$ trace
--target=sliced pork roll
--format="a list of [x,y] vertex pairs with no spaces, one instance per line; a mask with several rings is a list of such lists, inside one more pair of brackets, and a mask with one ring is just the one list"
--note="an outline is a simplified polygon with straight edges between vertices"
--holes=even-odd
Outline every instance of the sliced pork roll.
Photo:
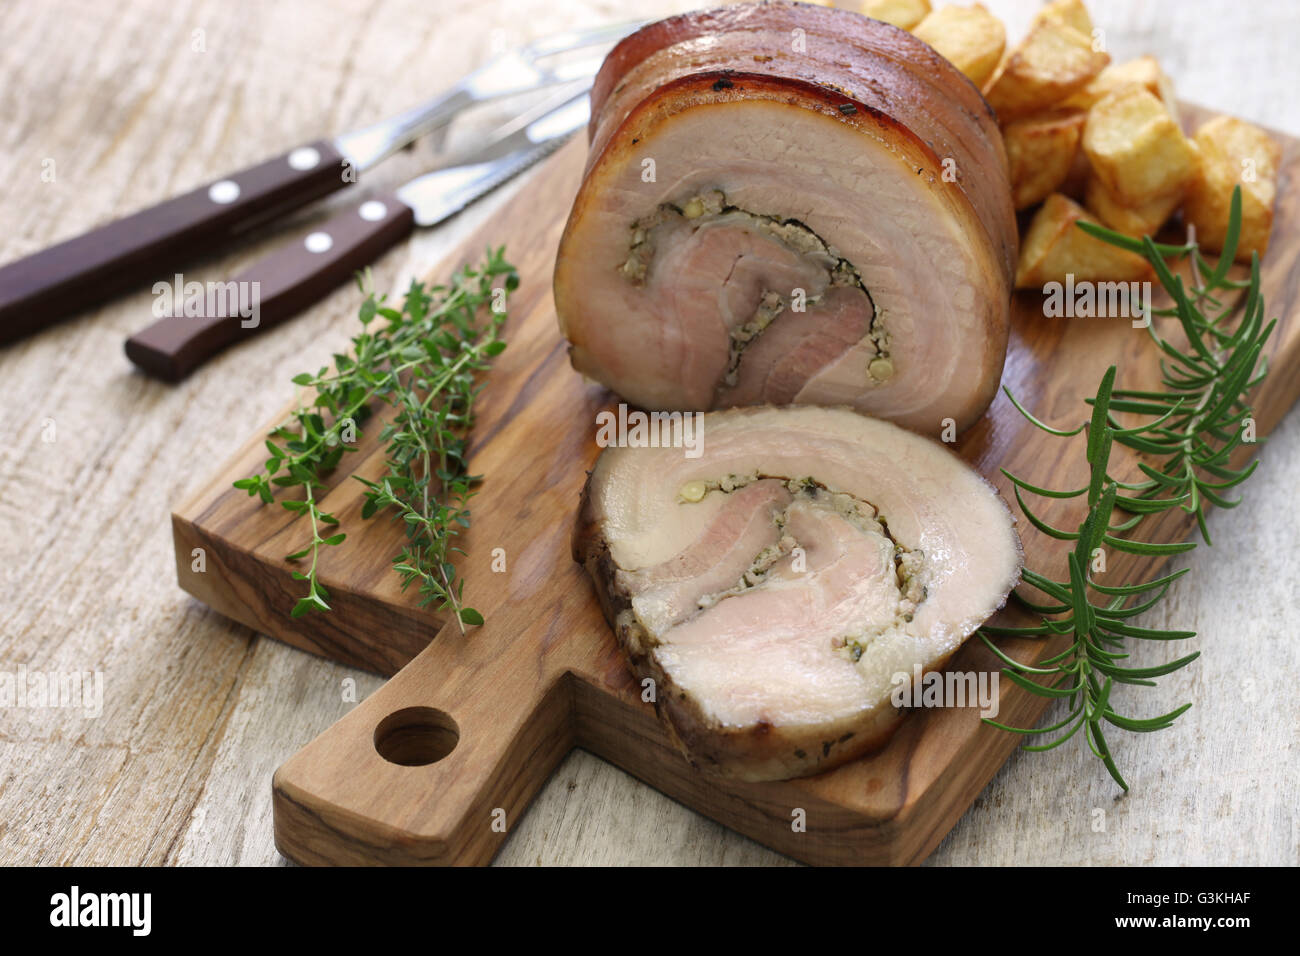
[[883,744],[901,716],[890,701],[895,675],[938,669],[985,619],[1003,604],[1021,569],[1021,551],[1012,516],[993,488],[945,447],[924,437],[845,408],[793,406],[735,409],[702,416],[702,453],[694,458],[671,446],[606,448],[588,479],[574,540],[575,557],[591,574],[607,618],[639,677],[654,679],[657,707],[693,764],[722,775],[749,780],[777,779],[818,773]]
[[1017,240],[1005,155],[993,113],[968,79],[923,42],[895,27],[842,10],[785,3],[747,4],[679,16],[650,25],[622,41],[607,58],[593,88],[589,162],[559,248],[554,287],[557,312],[575,368],[646,409],[700,410],[756,403],[844,404],[934,434],[951,418],[960,430],[973,422],[994,397],[1005,355]]

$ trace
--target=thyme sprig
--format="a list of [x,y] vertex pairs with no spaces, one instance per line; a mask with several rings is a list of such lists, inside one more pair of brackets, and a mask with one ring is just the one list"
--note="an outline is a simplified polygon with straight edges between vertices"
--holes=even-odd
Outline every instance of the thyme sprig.
[[[1170,726],[1191,704],[1148,719],[1120,715],[1111,703],[1113,685],[1155,686],[1155,679],[1181,669],[1200,656],[1198,651],[1150,668],[1124,666],[1130,640],[1179,641],[1196,636],[1194,631],[1138,627],[1129,621],[1155,606],[1188,568],[1131,585],[1102,585],[1091,578],[1107,548],[1140,555],[1169,556],[1194,549],[1195,541],[1162,543],[1127,536],[1150,515],[1177,507],[1194,516],[1205,543],[1211,543],[1205,519],[1206,503],[1229,509],[1241,502],[1222,495],[1251,476],[1258,462],[1233,470],[1228,459],[1254,427],[1247,395],[1268,373],[1262,351],[1277,322],[1265,324],[1258,256],[1253,254],[1248,281],[1227,278],[1241,232],[1241,187],[1232,196],[1229,226],[1219,261],[1211,267],[1193,240],[1182,246],[1157,244],[1149,237],[1135,239],[1090,223],[1078,223],[1090,235],[1145,257],[1174,304],[1153,314],[1177,319],[1188,342],[1184,348],[1169,342],[1151,322],[1147,330],[1161,352],[1162,391],[1115,390],[1116,367],[1109,367],[1093,399],[1091,419],[1071,430],[1056,429],[1035,418],[1006,390],[1014,406],[1036,427],[1060,438],[1087,432],[1088,485],[1065,492],[1037,486],[1005,470],[1021,509],[1036,530],[1055,538],[1074,542],[1062,580],[1026,568],[1021,581],[1043,597],[1034,600],[1017,591],[1016,598],[1039,617],[1041,623],[1027,627],[983,626],[980,638],[1006,664],[1001,674],[1036,696],[1066,699],[1069,713],[1063,720],[1043,728],[1017,728],[986,719],[992,726],[1023,735],[1056,734],[1049,742],[1023,748],[1032,751],[1051,750],[1083,731],[1085,741],[1121,788],[1128,789],[1103,733],[1104,723],[1131,732],[1153,732]],[[1032,667],[1014,660],[996,646],[993,636],[1048,637],[1069,637],[1067,648]],[[1053,527],[1034,512],[1021,492],[1058,500],[1086,496],[1087,512],[1075,531]],[[1114,445],[1128,446],[1146,459],[1137,463],[1146,480],[1128,483],[1110,475]],[[1190,257],[1193,282],[1191,289],[1167,266],[1166,257]],[[1244,304],[1224,303],[1222,293],[1245,289]],[[1125,427],[1116,413],[1136,415],[1141,423]]]
[[405,589],[416,583],[421,605],[452,611],[461,627],[483,623],[480,612],[463,604],[463,580],[458,579],[452,555],[465,553],[453,542],[470,524],[469,503],[482,476],[468,474],[465,445],[482,385],[476,378],[507,345],[500,335],[507,317],[506,296],[518,286],[518,275],[499,249],[489,250],[478,268],[464,267],[444,287],[412,282],[397,309],[369,290],[369,276],[357,278],[365,298],[358,313],[362,329],[351,341],[351,354],[334,354],[332,365],[291,379],[300,388],[296,410],[266,437],[267,458],[262,470],[233,484],[269,504],[275,500],[274,489],[298,489],[302,497],[280,500],[282,508],[308,517],[312,536],[306,546],[285,559],[292,562],[307,561],[306,570],[293,570],[293,579],[305,582],[308,590],[291,611],[292,617],[329,609],[329,593],[316,573],[321,552],[346,540],[335,516],[321,510],[318,494],[345,454],[356,451],[361,424],[383,404],[396,412],[383,424],[379,438],[385,445],[385,472],[375,481],[352,475],[366,487],[363,519],[386,511],[404,524],[406,545],[392,561]]

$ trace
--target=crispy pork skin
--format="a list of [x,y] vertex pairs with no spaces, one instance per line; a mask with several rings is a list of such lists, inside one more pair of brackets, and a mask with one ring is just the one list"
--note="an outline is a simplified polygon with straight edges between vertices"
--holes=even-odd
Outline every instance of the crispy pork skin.
[[1021,569],[1021,551],[1012,516],[992,486],[943,446],[917,434],[846,408],[756,406],[708,413],[702,418],[702,454],[693,458],[672,447],[607,447],[589,476],[574,537],[574,555],[592,577],[605,614],[638,676],[655,680],[657,708],[690,760],[704,770],[750,781],[816,774],[883,744],[902,716],[890,701],[895,675],[939,668],[983,621],[1003,604]]
[[993,114],[969,80],[927,45],[895,27],[846,11],[781,2],[743,5],[679,16],[650,25],[622,41],[607,58],[593,88],[588,165],[559,248],[554,287],[557,312],[575,368],[646,409],[696,410],[766,403],[844,404],[933,435],[951,418],[960,430],[978,418],[996,391],[1005,355],[1017,239],[1005,154]]

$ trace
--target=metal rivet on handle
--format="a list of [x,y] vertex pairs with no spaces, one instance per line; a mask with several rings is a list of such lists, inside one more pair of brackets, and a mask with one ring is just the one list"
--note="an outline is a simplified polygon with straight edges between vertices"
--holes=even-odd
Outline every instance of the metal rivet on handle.
[[288,164],[295,170],[303,171],[315,168],[320,162],[320,153],[313,147],[299,147],[291,152],[288,157]]
[[212,184],[208,191],[209,198],[212,202],[220,204],[228,204],[235,201],[240,196],[240,186],[232,180],[223,180]]
[[304,239],[304,245],[308,252],[319,254],[326,252],[332,248],[333,240],[331,236],[327,233],[318,231],[310,234]]
[[372,222],[381,220],[387,213],[386,205],[382,202],[377,200],[370,200],[363,203],[359,208],[359,215],[364,220]]

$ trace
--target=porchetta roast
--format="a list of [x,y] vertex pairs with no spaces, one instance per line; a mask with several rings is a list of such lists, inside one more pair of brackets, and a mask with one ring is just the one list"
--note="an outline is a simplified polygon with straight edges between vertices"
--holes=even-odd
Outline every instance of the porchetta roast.
[[705,410],[739,405],[796,403],[849,406],[933,435],[950,423],[964,429],[980,415],[995,394],[1005,356],[1017,237],[1005,155],[993,113],[967,77],[907,31],[847,11],[782,2],[740,5],[678,16],[646,26],[613,49],[594,83],[588,164],[559,248],[554,287],[557,311],[575,368],[645,409]]
[[676,447],[610,447],[603,451],[589,477],[574,539],[575,556],[591,574],[605,614],[639,678],[654,680],[656,705],[692,762],[703,770],[745,780],[780,779],[819,772],[882,745],[902,715],[889,700],[897,676],[938,669],[986,618],[1003,604],[1021,569],[1021,546],[1005,503],[987,482],[938,442],[847,408],[792,406],[732,409],[704,414],[695,458]]

